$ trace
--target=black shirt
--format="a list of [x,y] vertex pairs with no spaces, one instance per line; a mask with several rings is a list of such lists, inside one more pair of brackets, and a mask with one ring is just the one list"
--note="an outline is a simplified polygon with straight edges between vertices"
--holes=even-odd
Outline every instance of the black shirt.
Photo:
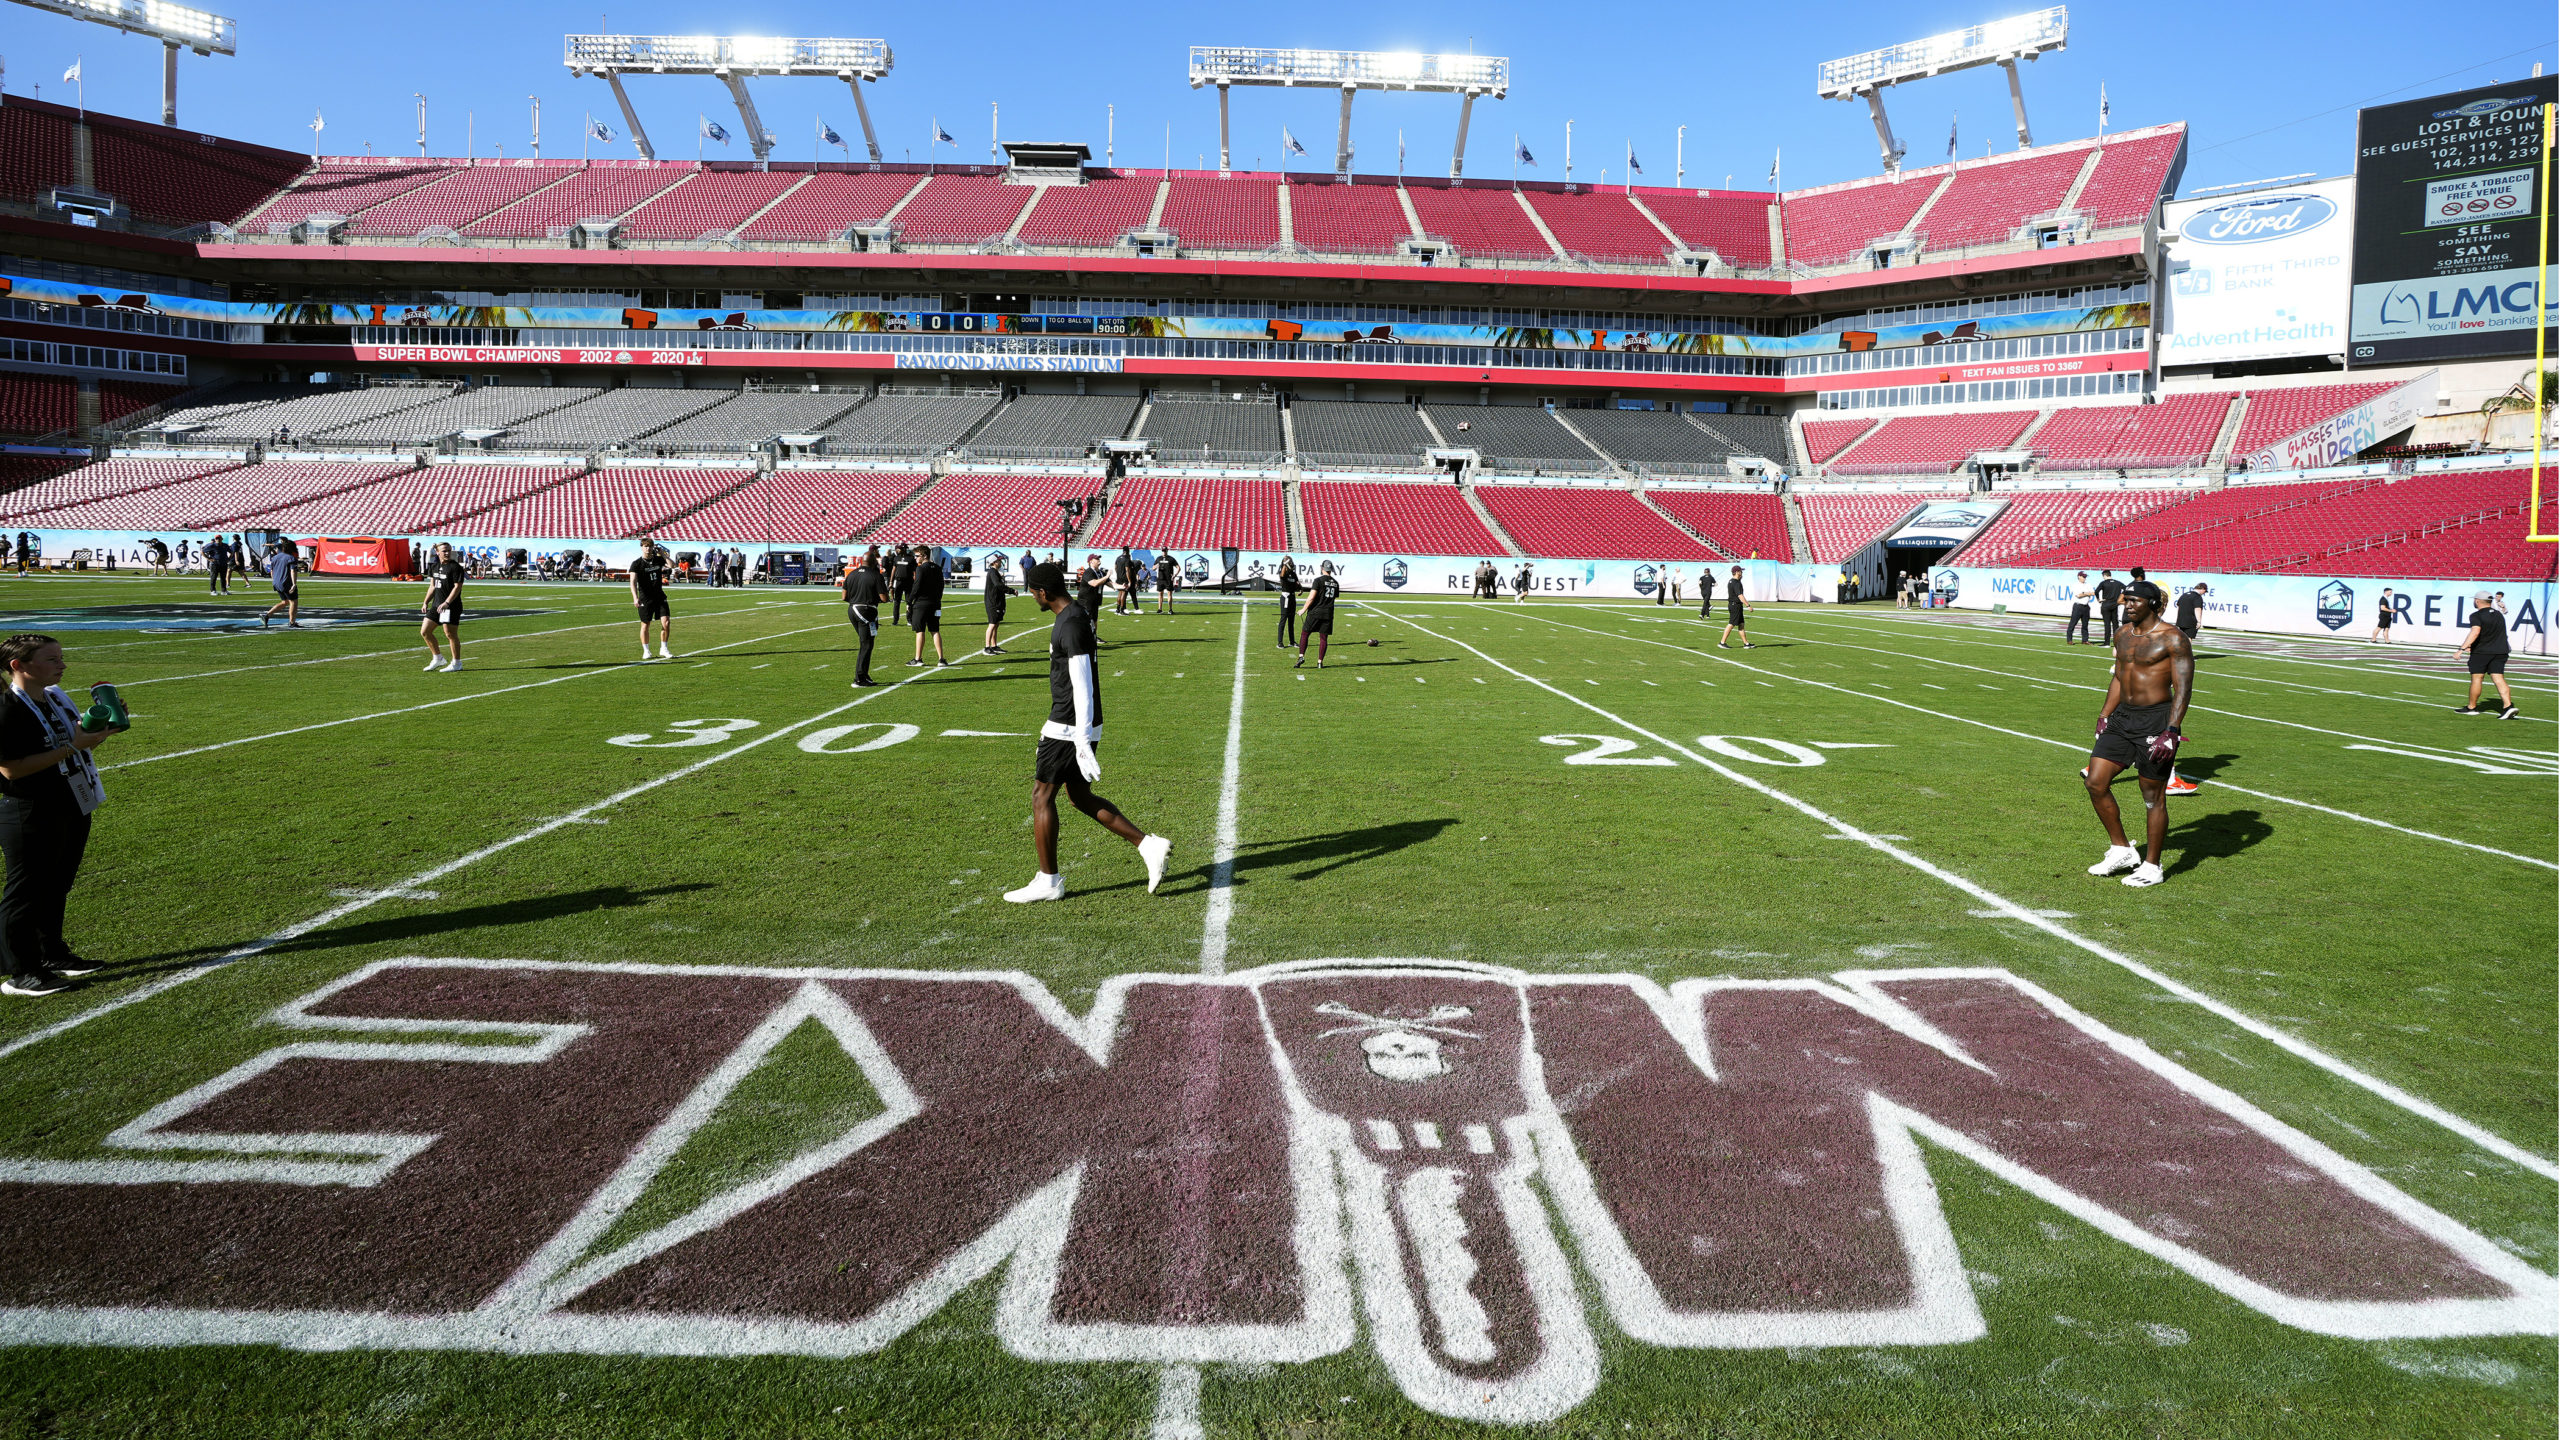
[[456,560],[430,561],[425,568],[425,576],[430,586],[430,608],[441,608],[455,598],[466,578],[464,567]]
[[1320,574],[1309,588],[1308,615],[1313,618],[1330,611],[1340,590],[1339,582],[1333,575]]
[[630,572],[635,589],[642,600],[664,599],[664,578],[667,566],[665,561],[645,555],[632,561]]
[[1729,602],[1739,604],[1744,598],[1744,585],[1741,578],[1728,578],[1726,593]]
[[[0,761],[16,761],[58,748],[55,742],[47,738],[45,727],[29,701],[13,688],[0,696]],[[12,799],[48,807],[76,808],[76,800],[59,763],[20,780],[0,779],[0,793]],[[65,713],[63,706],[40,695],[32,703],[53,707],[57,732],[77,723],[74,715]]]
[[1083,593],[1082,598],[1089,607],[1099,601],[1105,572],[1099,563],[1089,565],[1077,573],[1076,582]]
[[1160,555],[1155,565],[1160,588],[1169,590],[1175,587],[1178,570],[1175,559],[1169,553]]
[[1284,594],[1294,597],[1304,589],[1297,570],[1293,566],[1284,568],[1281,572],[1278,583]]
[[2176,623],[2182,626],[2199,625],[2204,598],[2192,591],[2179,594],[2176,600]]
[[[1082,607],[1070,605],[1057,611],[1050,637],[1050,683],[1052,706],[1049,718],[1052,722],[1072,725],[1076,720],[1073,688],[1069,676],[1069,659],[1076,656],[1092,657],[1098,652],[1091,616]],[[1089,723],[1098,727],[1103,721],[1096,668]]]
[[2480,655],[2503,655],[2509,653],[2510,647],[2505,616],[2492,607],[2483,606],[2473,612],[2469,620],[2470,625],[2478,628],[2480,633],[2472,645],[2472,653]]
[[883,579],[878,569],[868,566],[858,566],[847,573],[842,588],[848,606],[876,606],[883,593]]
[[1005,572],[996,568],[990,568],[985,574],[982,586],[984,597],[990,600],[1000,600],[1015,592],[1009,584]]
[[911,559],[901,558],[894,561],[891,569],[890,582],[893,589],[900,594],[911,592],[916,567]]
[[1117,585],[1126,587],[1134,584],[1139,573],[1139,566],[1132,556],[1125,553],[1114,562],[1114,580]]
[[218,539],[206,544],[203,551],[209,568],[214,569],[228,568],[231,559],[227,543]]
[[941,566],[928,558],[916,566],[911,581],[910,603],[916,605],[940,605],[944,593],[945,579]]
[[2101,581],[2095,590],[2101,606],[2111,608],[2116,607],[2126,587],[2123,582],[2111,578]]

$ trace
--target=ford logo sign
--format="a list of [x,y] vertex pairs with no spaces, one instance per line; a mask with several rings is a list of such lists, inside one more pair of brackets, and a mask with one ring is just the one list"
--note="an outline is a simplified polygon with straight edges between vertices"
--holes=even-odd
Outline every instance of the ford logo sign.
[[2532,104],[2532,96],[2510,98],[2490,97],[2450,109],[2433,112],[2430,118],[2437,119],[2468,118],[2480,118],[2495,114],[2510,107]]
[[2258,197],[2207,207],[2182,222],[2179,232],[2183,238],[2205,245],[2247,245],[2304,234],[2324,223],[2337,214],[2337,204],[2322,196],[2303,194]]

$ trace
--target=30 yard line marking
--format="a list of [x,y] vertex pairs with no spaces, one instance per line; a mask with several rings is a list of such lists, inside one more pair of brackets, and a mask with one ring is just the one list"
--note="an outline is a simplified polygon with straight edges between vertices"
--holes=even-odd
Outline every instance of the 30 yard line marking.
[[[622,662],[543,680],[427,702],[417,705],[353,716],[185,749],[99,767],[101,772],[126,768],[365,721],[421,711],[536,688],[663,663],[658,661]],[[792,635],[835,628],[830,623],[747,638],[690,652],[700,654]]]
[[[420,645],[410,644],[396,649],[236,667],[207,672],[153,677],[115,682],[121,690],[144,684],[177,682],[282,668],[297,668],[348,660],[415,655]],[[557,628],[543,631],[488,634],[474,632],[474,646],[605,628],[617,628],[633,622],[623,620]],[[767,607],[759,606],[740,610],[708,612],[687,618],[704,620],[738,614],[763,613]]]
[[1403,617],[1390,615],[1400,623],[1468,651],[1488,663],[1688,759],[1730,781],[1776,801],[1984,903],[2004,917],[2029,925],[2094,957],[2127,971],[2283,1050],[2547,1179],[2560,1180],[2560,1164],[2508,1141],[2474,1123],[2330,1055],[2307,1042],[2100,943],[2080,935],[2033,909],[2028,908],[1758,779],[1719,764],[1659,734],[1512,667],[1454,637],[1441,635]]
[[[2407,835],[2512,860],[2550,870],[2560,871],[2560,863],[2400,825],[2363,814],[2239,786],[2218,779],[2210,782],[2216,789],[2309,810]],[[1750,663],[1719,656],[1708,656],[1722,663],[1769,674],[1779,674],[1797,683],[1894,706],[1927,715],[2085,754],[2080,745],[1912,704],[1782,672],[1761,670]],[[1688,647],[1548,619],[1547,623],[1607,638],[1679,649]]]
[[[909,684],[934,678],[943,672],[937,668],[896,681],[855,699],[626,789],[443,864],[363,894],[307,920],[290,925],[194,967],[180,970],[50,1025],[0,1043],[0,1059],[126,1007],[326,926],[401,892],[417,890],[476,863],[573,824],[602,823],[595,814],[862,705],[884,698]],[[978,657],[964,657],[960,665]]]

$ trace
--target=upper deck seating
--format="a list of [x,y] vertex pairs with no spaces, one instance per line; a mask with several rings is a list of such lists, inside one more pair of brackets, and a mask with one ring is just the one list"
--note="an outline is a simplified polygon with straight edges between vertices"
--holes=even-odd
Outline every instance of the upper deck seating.
[[1395,187],[1372,183],[1343,185],[1327,180],[1300,180],[1289,185],[1293,236],[1299,245],[1311,251],[1351,255],[1380,255],[1392,253],[1412,232]]
[[1185,177],[1172,179],[1160,224],[1177,236],[1182,250],[1266,251],[1280,243],[1276,181],[1238,176],[1226,179]]
[[684,240],[730,233],[805,177],[802,173],[723,170],[702,170],[632,211],[622,224],[622,234],[635,239]]
[[1453,241],[1462,258],[1552,260],[1556,253],[1507,187],[1488,185],[1453,189],[1438,185],[1413,184],[1406,187],[1426,236]]
[[1154,458],[1165,463],[1274,463],[1284,448],[1277,405],[1257,400],[1214,400],[1159,396],[1148,409],[1143,435],[1156,441]]
[[1292,406],[1290,420],[1301,461],[1320,468],[1416,467],[1424,449],[1436,443],[1412,406],[1395,403],[1298,400]]
[[1091,176],[1081,185],[1048,185],[1017,236],[1021,243],[1032,246],[1106,247],[1116,243],[1123,234],[1145,225],[1161,182],[1152,179]]
[[1542,406],[1464,406],[1432,405],[1428,413],[1449,446],[1479,450],[1484,468],[1506,472],[1589,471],[1605,469],[1607,464]]
[[822,171],[744,228],[742,238],[759,243],[842,241],[851,225],[877,222],[918,185],[919,177],[897,173]]

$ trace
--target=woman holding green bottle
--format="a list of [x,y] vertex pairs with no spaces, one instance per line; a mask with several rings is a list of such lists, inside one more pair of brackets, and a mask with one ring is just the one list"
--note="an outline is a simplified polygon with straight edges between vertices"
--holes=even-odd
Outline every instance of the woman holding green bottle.
[[0,858],[6,858],[6,880],[0,887],[0,956],[8,971],[0,995],[45,996],[66,988],[67,980],[98,968],[70,950],[62,935],[67,899],[85,853],[93,813],[104,797],[92,750],[129,725],[111,687],[97,687],[91,712],[84,717],[59,686],[67,667],[59,643],[50,635],[28,632],[0,640],[0,664],[6,667],[10,692],[0,704]]

